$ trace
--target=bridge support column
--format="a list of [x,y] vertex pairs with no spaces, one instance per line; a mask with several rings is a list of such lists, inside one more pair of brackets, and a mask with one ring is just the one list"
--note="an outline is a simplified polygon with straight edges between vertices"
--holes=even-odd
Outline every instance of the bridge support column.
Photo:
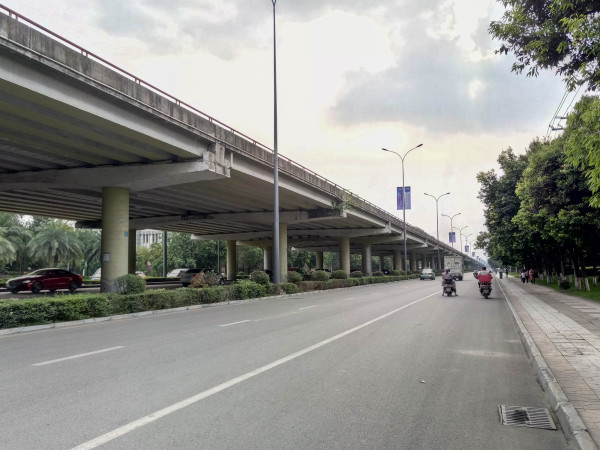
[[237,251],[236,253],[237,248],[235,240],[227,240],[227,253],[226,257],[227,267],[227,280],[234,280],[237,272]]
[[128,253],[128,274],[135,274],[136,270],[136,230],[129,228]]
[[273,268],[273,247],[271,246],[272,247],[267,247],[263,248],[263,262],[264,260],[263,266],[265,271],[269,270],[270,271],[272,272]]
[[408,254],[409,259],[410,263],[409,266],[409,270],[414,271],[416,270],[417,266],[416,255],[414,251]]
[[287,242],[288,238],[287,234],[288,228],[287,224],[280,223],[279,228],[279,244],[280,266],[280,270],[281,282],[286,282],[287,280],[288,267],[287,254]]
[[393,269],[396,270],[403,271],[404,269],[403,265],[402,264],[402,251],[394,251],[393,256]]
[[320,251],[317,251],[316,254],[316,269],[323,269],[324,267],[324,252]]
[[384,268],[384,258],[386,258],[382,255],[380,255],[379,258],[379,271],[382,271]]
[[344,271],[349,274],[350,272],[350,237],[341,237],[339,243],[339,259],[340,269]]
[[362,271],[364,275],[368,276],[372,276],[372,265],[371,260],[372,252],[372,248],[371,244],[363,244],[362,251]]
[[102,191],[102,239],[101,246],[102,250],[101,263],[102,272],[101,279],[101,292],[115,292],[117,288],[116,283],[117,278],[128,273],[129,233],[129,189],[112,187],[104,187]]

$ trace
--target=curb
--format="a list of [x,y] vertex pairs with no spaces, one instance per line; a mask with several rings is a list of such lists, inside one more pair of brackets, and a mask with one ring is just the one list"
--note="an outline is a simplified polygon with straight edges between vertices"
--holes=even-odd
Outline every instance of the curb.
[[585,425],[573,405],[568,400],[562,389],[556,380],[551,370],[545,361],[533,339],[528,331],[523,324],[514,306],[500,283],[498,283],[510,309],[526,352],[536,372],[536,375],[545,394],[545,398],[549,401],[559,421],[570,448],[578,450],[598,450]]

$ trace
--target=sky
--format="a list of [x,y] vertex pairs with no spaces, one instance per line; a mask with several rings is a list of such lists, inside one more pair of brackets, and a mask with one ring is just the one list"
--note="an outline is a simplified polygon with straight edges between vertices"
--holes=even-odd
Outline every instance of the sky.
[[[489,0],[278,0],[276,6],[278,149],[280,156],[288,158],[402,219],[402,211],[396,208],[396,188],[402,185],[402,158],[380,149],[386,148],[402,154],[423,143],[404,158],[404,184],[412,189],[411,209],[406,211],[407,222],[435,236],[438,222],[440,240],[447,242],[451,219],[441,215],[455,216],[452,225],[462,230],[464,246],[484,230],[484,206],[478,199],[477,173],[496,169],[499,152],[510,147],[518,154],[524,153],[530,142],[545,136],[565,93],[565,84],[550,70],[533,79],[510,72],[515,57],[495,54],[500,45],[487,32],[491,20],[498,20],[504,11],[500,2]],[[273,149],[273,0],[0,0],[5,6],[111,62]],[[436,200],[423,194],[437,196],[448,193],[439,199],[436,223]]]

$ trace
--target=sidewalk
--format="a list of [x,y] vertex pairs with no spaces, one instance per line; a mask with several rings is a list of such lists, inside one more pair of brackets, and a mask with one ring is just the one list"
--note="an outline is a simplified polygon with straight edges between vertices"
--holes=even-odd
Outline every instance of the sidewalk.
[[526,350],[537,372],[540,383],[560,422],[571,448],[582,449],[597,449],[600,445],[600,303],[581,298],[570,296],[546,287],[529,284],[522,284],[519,278],[512,277],[501,279],[496,277],[495,281],[508,300],[524,344]]

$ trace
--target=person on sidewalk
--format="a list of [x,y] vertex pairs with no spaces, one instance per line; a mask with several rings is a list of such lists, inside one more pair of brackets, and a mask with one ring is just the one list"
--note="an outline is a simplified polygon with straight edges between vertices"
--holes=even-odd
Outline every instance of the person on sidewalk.
[[524,266],[521,270],[520,275],[520,279],[521,277],[522,284],[525,284],[528,277],[528,273]]
[[535,271],[532,267],[529,271],[529,278],[532,284],[535,284]]

